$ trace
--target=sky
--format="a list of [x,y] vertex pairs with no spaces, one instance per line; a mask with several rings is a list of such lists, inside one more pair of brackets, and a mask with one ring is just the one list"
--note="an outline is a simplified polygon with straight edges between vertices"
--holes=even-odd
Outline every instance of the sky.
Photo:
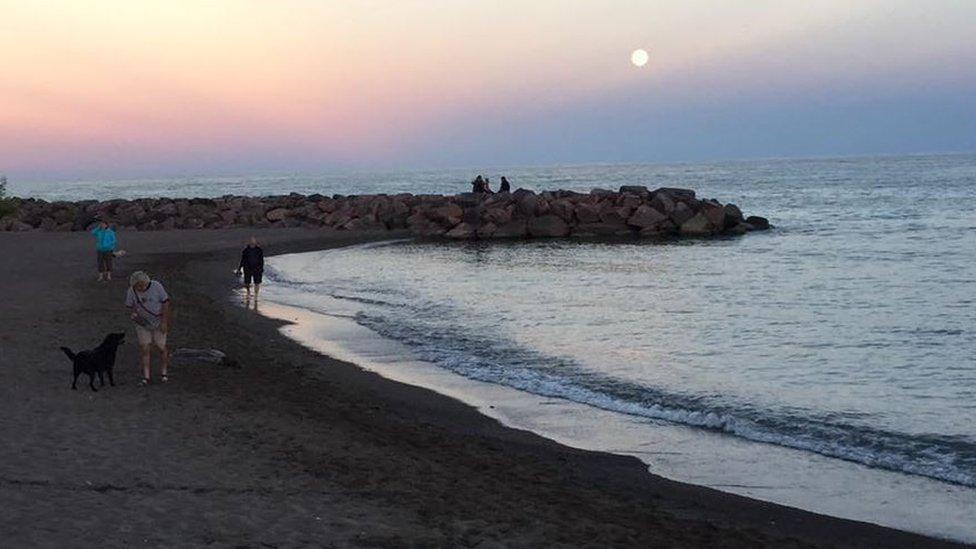
[[[976,151],[976,1],[772,0],[425,0],[0,0],[0,172],[21,180],[330,171],[351,168],[378,169],[669,161]],[[630,63],[631,51],[646,48],[651,60],[640,69]]]

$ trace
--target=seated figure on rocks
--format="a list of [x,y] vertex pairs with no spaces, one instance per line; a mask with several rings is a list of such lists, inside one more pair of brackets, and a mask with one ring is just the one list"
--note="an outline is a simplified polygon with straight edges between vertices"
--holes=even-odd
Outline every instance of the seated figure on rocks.
[[490,189],[490,180],[482,175],[478,175],[472,183],[472,192],[477,194],[481,194],[486,193],[491,194],[492,192]]
[[501,179],[500,187],[498,192],[511,192],[510,182],[505,178],[507,177],[502,176]]
[[484,192],[485,184],[483,176],[479,175],[472,181],[472,193],[480,193]]

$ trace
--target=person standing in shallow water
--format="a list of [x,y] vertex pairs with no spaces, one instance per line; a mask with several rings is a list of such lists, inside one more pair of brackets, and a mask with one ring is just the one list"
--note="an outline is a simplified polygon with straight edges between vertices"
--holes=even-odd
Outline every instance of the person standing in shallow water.
[[117,237],[115,232],[106,221],[101,220],[91,232],[96,240],[96,253],[97,259],[98,281],[111,281],[114,254],[117,243]]
[[239,277],[243,271],[245,290],[246,288],[246,299],[250,300],[251,287],[252,279],[254,284],[254,297],[256,302],[263,277],[264,261],[263,249],[259,245],[255,237],[251,237],[247,245],[242,251],[241,258],[237,271]]

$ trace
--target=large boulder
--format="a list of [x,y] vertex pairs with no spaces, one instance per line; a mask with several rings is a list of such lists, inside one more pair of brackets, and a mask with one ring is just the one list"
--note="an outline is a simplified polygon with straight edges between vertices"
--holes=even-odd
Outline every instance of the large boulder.
[[631,213],[631,209],[625,206],[614,206],[608,203],[601,208],[599,217],[603,223],[612,224],[625,224],[629,218]]
[[643,238],[654,238],[670,236],[678,232],[678,227],[668,219],[659,224],[641,229],[638,234]]
[[694,190],[678,188],[673,188],[663,187],[655,190],[652,194],[653,195],[663,194],[676,201],[690,201],[695,199],[696,194]]
[[619,192],[622,194],[631,194],[643,198],[647,197],[650,193],[646,186],[638,185],[624,185],[619,188]]
[[641,229],[655,227],[669,220],[669,217],[648,205],[642,205],[636,209],[627,222],[627,224]]
[[352,219],[341,226],[336,227],[341,230],[354,231],[380,230],[386,228],[385,226],[374,219],[374,218],[368,217],[356,218]]
[[564,198],[553,200],[550,204],[550,213],[558,216],[567,223],[572,223],[574,218],[574,206],[570,199]]
[[477,227],[468,223],[461,222],[443,235],[447,238],[458,240],[465,240],[474,239],[477,235]]
[[502,207],[493,207],[486,210],[483,215],[485,221],[495,224],[496,226],[508,223],[512,218],[513,207],[504,208]]
[[680,233],[685,236],[706,236],[713,233],[712,226],[704,212],[700,212],[680,225]]
[[275,222],[283,220],[288,217],[289,211],[284,208],[275,208],[270,210],[266,214],[266,219],[270,222]]
[[615,203],[617,206],[626,207],[633,210],[640,206],[643,202],[642,198],[636,195],[632,194],[622,194],[616,199]]
[[715,201],[708,201],[702,203],[701,213],[705,215],[711,225],[719,230],[723,229],[725,225],[726,211],[723,205]]
[[478,238],[485,239],[492,238],[496,231],[497,227],[494,223],[488,222],[480,225],[477,230],[477,234]]
[[596,223],[600,221],[600,209],[597,205],[588,203],[578,203],[575,207],[575,215],[580,223]]
[[516,219],[497,227],[493,234],[493,238],[523,238],[528,235],[526,221],[521,219]]
[[465,211],[457,204],[453,203],[448,203],[432,209],[428,211],[428,216],[431,220],[448,225],[453,226],[459,223]]
[[526,194],[517,199],[516,206],[516,210],[522,217],[528,217],[536,215],[536,210],[539,203],[539,197],[534,194]]
[[725,212],[724,225],[725,228],[731,228],[743,223],[744,219],[741,210],[734,204],[726,204],[724,207]]
[[586,223],[578,225],[572,229],[572,235],[581,237],[602,236],[625,236],[633,234],[633,229],[624,223]]
[[338,228],[343,226],[353,219],[351,212],[339,210],[330,214],[322,221],[327,225]]
[[465,208],[476,206],[485,202],[488,198],[494,195],[483,193],[476,193],[468,192],[456,195],[455,198],[458,204]]
[[416,224],[410,225],[410,232],[421,237],[435,237],[444,235],[447,229],[437,223],[426,220]]
[[202,219],[195,217],[184,219],[182,225],[184,229],[199,229],[203,228],[205,223]]
[[512,192],[510,197],[512,200],[517,202],[526,196],[535,194],[534,191],[522,188],[519,188]]
[[331,213],[335,211],[338,207],[338,201],[334,199],[330,198],[324,198],[314,204],[321,211],[327,213]]
[[770,228],[769,222],[766,218],[758,216],[750,216],[745,219],[745,223],[752,227],[753,229],[758,230],[766,230]]
[[529,221],[527,230],[530,235],[536,237],[562,237],[567,236],[570,232],[570,227],[563,219],[555,215],[545,215],[545,216],[534,218]]
[[674,223],[679,226],[683,225],[686,221],[690,220],[696,213],[683,202],[677,202],[669,216]]
[[744,234],[749,231],[750,227],[745,223],[739,223],[731,227],[726,228],[726,233],[734,235],[740,235]]
[[172,202],[168,202],[158,206],[154,209],[154,213],[164,217],[169,217],[174,216],[178,214],[178,209],[176,204]]

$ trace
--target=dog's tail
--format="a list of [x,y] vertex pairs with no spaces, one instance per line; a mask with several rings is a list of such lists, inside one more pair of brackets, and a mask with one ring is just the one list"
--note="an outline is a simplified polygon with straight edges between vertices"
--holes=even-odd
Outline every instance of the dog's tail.
[[69,359],[73,361],[75,358],[76,354],[69,349],[69,348],[63,346],[59,348],[67,355]]

